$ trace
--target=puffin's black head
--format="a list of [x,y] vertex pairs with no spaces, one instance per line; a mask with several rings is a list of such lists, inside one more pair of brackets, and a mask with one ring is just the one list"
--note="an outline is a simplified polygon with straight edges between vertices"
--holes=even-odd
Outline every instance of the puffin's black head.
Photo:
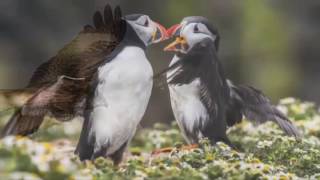
[[209,22],[207,18],[199,16],[191,16],[183,19],[181,23],[173,26],[167,30],[168,36],[172,37],[176,37],[176,40],[165,48],[165,51],[175,51],[183,53],[187,53],[194,45],[200,42],[205,39],[210,39],[214,42],[216,50],[218,50],[219,42],[219,38],[220,40],[219,34],[216,28]]
[[124,19],[132,28],[136,33],[138,36],[146,46],[155,43],[157,43],[164,40],[168,38],[167,32],[165,28],[161,25],[158,23],[151,20],[149,16],[141,14],[132,14],[124,17]]

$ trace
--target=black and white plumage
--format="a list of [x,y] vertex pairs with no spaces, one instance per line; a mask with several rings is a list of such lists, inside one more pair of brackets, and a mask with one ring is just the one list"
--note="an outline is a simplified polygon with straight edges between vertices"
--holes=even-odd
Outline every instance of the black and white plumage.
[[242,120],[243,116],[250,120],[260,123],[262,123],[270,120],[276,122],[285,133],[291,136],[299,137],[300,135],[295,126],[289,121],[285,115],[278,110],[271,104],[269,100],[262,92],[251,87],[242,85],[240,86],[235,85],[226,79],[222,66],[218,58],[217,53],[219,42],[219,35],[216,29],[209,22],[205,17],[187,17],[179,24],[174,26],[168,30],[168,34],[177,37],[176,41],[170,44],[165,50],[170,51],[175,51],[176,53],[169,67],[158,75],[166,75],[169,88],[172,108],[176,119],[188,143],[198,143],[199,139],[205,137],[209,138],[212,144],[218,141],[222,141],[230,145],[231,144],[227,137],[226,132],[227,128]]
[[104,61],[100,66],[92,82],[90,95],[88,99],[87,106],[85,113],[85,120],[76,152],[79,156],[81,160],[87,160],[94,159],[98,157],[109,157],[117,164],[121,161],[123,152],[134,135],[137,127],[144,114],[148,104],[151,93],[153,82],[153,71],[145,53],[146,47],[151,44],[159,42],[167,37],[165,28],[151,20],[147,15],[137,14],[125,16],[122,20],[126,27],[123,39],[117,46],[113,52],[105,57]]
[[214,45],[210,39],[206,39],[201,42],[194,45],[187,55],[176,55],[172,63],[179,63],[178,67],[167,74],[171,100],[173,111],[180,127],[183,131],[189,143],[197,143],[199,139],[207,137],[214,143],[218,141],[222,141],[230,144],[226,135],[226,131],[227,123],[222,119],[226,119],[226,115],[225,112],[227,107],[228,89],[225,77],[222,71],[220,63],[217,59],[216,52],[214,48]]

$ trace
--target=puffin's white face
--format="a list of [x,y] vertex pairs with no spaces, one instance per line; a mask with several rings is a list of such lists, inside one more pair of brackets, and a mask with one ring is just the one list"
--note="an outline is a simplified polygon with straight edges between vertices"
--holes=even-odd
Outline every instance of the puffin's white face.
[[144,43],[146,46],[155,43],[157,43],[163,40],[167,39],[167,33],[165,28],[161,25],[151,20],[149,16],[145,15],[142,15],[135,20],[127,20],[127,21],[132,27],[139,37]]
[[200,23],[191,23],[186,25],[181,29],[180,36],[182,38],[184,38],[187,43],[189,47],[189,49],[186,49],[187,51],[195,45],[203,40],[209,38],[213,40],[211,41],[215,41],[216,36],[212,34],[204,24]]
[[205,39],[211,39],[213,42],[216,41],[217,36],[210,31],[205,24],[199,22],[199,23],[194,22],[190,23],[185,22],[184,20],[183,22],[170,28],[168,31],[169,36],[176,36],[176,40],[165,48],[166,51],[177,51],[182,53],[186,53],[196,44],[200,42]]

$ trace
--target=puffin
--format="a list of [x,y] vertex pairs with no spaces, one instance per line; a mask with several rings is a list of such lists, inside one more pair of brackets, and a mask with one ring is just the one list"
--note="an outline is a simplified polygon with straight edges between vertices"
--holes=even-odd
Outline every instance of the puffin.
[[167,33],[165,28],[161,25],[152,20],[149,16],[142,14],[131,14],[121,18],[121,23],[125,29],[122,41],[116,47],[111,53],[105,56],[103,61],[98,68],[96,73],[92,80],[86,106],[84,113],[84,122],[83,127],[77,147],[75,152],[79,157],[81,161],[89,160],[93,160],[100,157],[111,159],[115,165],[119,164],[122,160],[123,155],[131,140],[135,134],[137,128],[146,110],[150,98],[153,85],[153,71],[146,55],[146,48],[150,45],[167,39]]
[[245,85],[236,85],[226,77],[223,67],[218,57],[218,53],[220,38],[217,28],[212,25],[207,18],[198,16],[191,16],[183,19],[181,23],[173,26],[168,31],[168,35],[177,38],[163,50],[168,51],[173,51],[175,54],[168,68],[156,75],[154,78],[165,77],[167,81],[173,113],[179,127],[187,143],[191,145],[190,147],[196,147],[200,140],[207,137],[212,145],[220,141],[234,148],[227,136],[226,132],[228,128],[242,121],[243,117],[253,122],[259,123],[263,123],[267,121],[272,121],[278,124],[281,129],[288,135],[298,138],[301,136],[298,130],[287,117],[272,104],[269,99],[259,90],[253,87]]
[[[120,49],[124,47],[131,46],[135,47],[136,44],[144,48],[152,42],[154,43],[166,37],[166,32],[164,27],[150,20],[147,16],[141,15],[137,15],[127,16],[133,20],[128,22],[134,24],[139,35],[143,38],[149,38],[146,33],[150,33],[150,39],[139,40],[130,28],[127,29],[127,24],[123,19],[120,7],[116,7],[114,11],[110,5],[106,5],[103,12],[96,11],[93,16],[93,25],[86,25],[71,42],[66,45],[53,57],[48,61],[39,66],[33,74],[29,83],[26,88],[15,90],[3,90],[0,93],[9,99],[20,99],[17,103],[12,105],[17,108],[1,132],[1,137],[12,135],[26,136],[34,133],[39,129],[46,116],[52,117],[61,122],[69,121],[77,117],[84,117],[90,93],[92,84],[100,66],[113,59],[112,56],[118,55],[122,57],[144,59],[145,57],[141,50],[136,48],[129,48],[125,53],[121,53]],[[138,75],[142,75],[138,69],[128,66],[136,61],[133,59],[127,63],[116,65],[118,61],[111,63],[114,68],[108,69],[117,73],[110,73],[111,80],[115,80],[121,76],[113,69],[123,68],[130,68],[128,72],[122,74],[127,74],[136,70]],[[151,74],[149,65],[142,60],[135,64],[141,65],[142,71]],[[141,104],[131,108],[140,112],[146,104]],[[112,91],[109,89],[102,89],[108,91],[115,97],[119,95],[120,91]],[[129,87],[136,82],[124,79],[120,80],[129,83]],[[127,91],[133,95],[137,93],[138,89],[133,89],[136,91]],[[146,89],[145,96],[149,96],[149,89]],[[140,97],[138,103],[145,100],[144,97]],[[126,34],[126,41],[122,41]],[[142,57],[136,57],[137,54]],[[135,24],[132,22],[137,20]],[[100,87],[96,89],[100,91]]]

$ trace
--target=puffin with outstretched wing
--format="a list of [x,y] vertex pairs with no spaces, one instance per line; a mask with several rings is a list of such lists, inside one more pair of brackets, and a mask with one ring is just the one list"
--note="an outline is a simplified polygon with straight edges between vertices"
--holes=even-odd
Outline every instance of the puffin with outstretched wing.
[[151,94],[153,83],[153,70],[146,56],[146,48],[150,45],[161,41],[167,39],[166,29],[159,24],[151,20],[149,16],[141,14],[133,14],[122,17],[121,22],[125,29],[122,40],[111,53],[105,56],[96,73],[92,80],[86,108],[84,114],[85,119],[79,142],[76,151],[81,160],[91,160],[100,157],[109,157],[117,164],[121,162],[123,154],[132,139],[141,120],[146,110]]
[[78,115],[84,116],[83,128],[75,153],[83,160],[90,160],[99,157],[109,157],[117,164],[121,161],[124,151],[134,135],[147,107],[153,86],[153,70],[146,56],[146,48],[150,45],[167,39],[166,29],[161,25],[151,20],[149,16],[141,14],[133,14],[122,17],[119,6],[115,9],[113,14],[111,7],[106,5],[103,15],[99,12],[94,13],[94,27],[87,25],[71,43],[66,46],[53,58],[39,67],[34,74],[29,84],[24,90],[16,91],[5,91],[6,95],[13,94],[17,96],[17,92],[28,92],[29,97],[10,119],[2,132],[2,136],[15,135],[29,135],[38,129],[47,114],[61,121],[67,121]]

